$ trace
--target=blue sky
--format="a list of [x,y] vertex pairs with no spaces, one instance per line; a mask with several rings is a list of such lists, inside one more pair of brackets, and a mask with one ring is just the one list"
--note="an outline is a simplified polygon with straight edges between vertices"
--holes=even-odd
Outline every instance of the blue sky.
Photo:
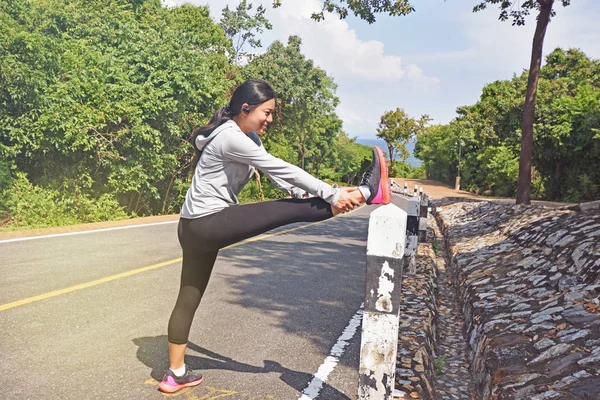
[[[338,87],[337,93],[341,101],[337,111],[344,122],[344,129],[349,135],[364,138],[374,138],[380,116],[387,110],[403,107],[413,118],[427,113],[438,123],[447,123],[455,117],[456,107],[477,102],[483,85],[497,80],[510,78],[529,66],[532,39],[535,26],[535,16],[530,16],[525,27],[517,27],[498,20],[499,6],[490,6],[482,12],[472,14],[472,8],[479,0],[445,0],[413,1],[417,12],[405,17],[378,16],[376,23],[370,25],[354,16],[342,21],[333,15],[318,23],[310,19],[311,12],[320,10],[321,0],[283,0],[283,7],[271,9],[272,0],[257,0],[254,5],[263,4],[268,8],[267,16],[273,25],[273,30],[265,32],[261,37],[265,49],[274,39],[286,42],[289,35],[298,34],[303,40],[302,52],[333,77]],[[600,0],[572,0],[569,7],[555,6],[558,15],[549,24],[543,54],[547,54],[557,47],[582,49],[589,57],[600,59]],[[240,2],[220,0],[165,0],[166,5],[174,6],[187,2],[197,5],[208,5],[215,20],[220,20],[221,11],[228,3],[232,9]]]

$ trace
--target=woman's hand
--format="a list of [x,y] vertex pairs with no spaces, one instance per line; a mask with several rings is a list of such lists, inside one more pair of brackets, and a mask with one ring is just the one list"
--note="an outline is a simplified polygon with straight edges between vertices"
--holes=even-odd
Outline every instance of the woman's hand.
[[357,187],[342,187],[344,188],[339,188],[340,192],[338,202],[333,207],[342,212],[346,212],[350,211],[356,207],[361,205],[363,197],[361,193]]

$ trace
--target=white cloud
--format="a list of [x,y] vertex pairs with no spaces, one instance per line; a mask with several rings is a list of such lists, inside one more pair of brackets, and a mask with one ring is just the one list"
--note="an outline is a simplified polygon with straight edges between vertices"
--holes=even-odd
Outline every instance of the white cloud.
[[409,80],[415,83],[434,84],[438,82],[437,78],[429,78],[416,66],[403,67],[402,57],[395,55],[385,54],[384,43],[377,40],[361,40],[345,20],[341,20],[334,15],[327,14],[325,20],[317,22],[310,18],[312,12],[320,9],[320,2],[316,0],[300,1],[288,1],[277,11],[279,18],[282,23],[282,36],[287,37],[293,34],[299,35],[303,41],[303,52],[337,80],[351,77],[363,80],[393,83],[402,80]]
[[[278,9],[271,8],[272,0],[251,1],[256,6],[262,3],[267,10],[266,15],[273,25],[273,30],[265,32],[261,38],[265,47],[275,39],[287,44],[287,38],[291,35],[299,35],[302,40],[302,52],[330,75],[338,85],[338,94],[342,102],[336,111],[344,123],[344,129],[351,135],[370,133],[374,135],[376,125],[385,109],[393,109],[399,106],[397,93],[401,92],[406,96],[412,90],[425,93],[439,85],[440,78],[429,76],[417,65],[413,63],[405,66],[401,56],[386,53],[384,41],[376,40],[361,40],[354,29],[349,28],[348,22],[328,13],[323,21],[317,22],[311,19],[311,14],[321,9],[321,0],[285,0]],[[219,19],[223,8],[228,4],[232,9],[238,2],[231,3],[225,0],[199,0],[195,1],[167,0],[166,4],[174,6],[189,2],[196,5],[208,5],[215,20]]]
[[[382,18],[367,29],[366,23],[349,22],[331,14],[318,23],[310,19],[311,12],[320,11],[322,0],[284,0],[281,8],[271,9],[272,0],[253,0],[253,5],[263,4],[274,29],[263,34],[261,38],[265,47],[275,39],[286,43],[289,35],[296,34],[302,38],[302,52],[333,77],[338,86],[338,93],[341,103],[337,111],[344,122],[344,129],[352,136],[374,136],[379,117],[387,110],[403,107],[413,118],[427,112],[438,122],[447,122],[455,116],[455,107],[476,102],[484,85],[496,79],[507,79],[529,67],[533,34],[535,27],[535,14],[529,18],[525,27],[512,26],[510,22],[498,22],[498,6],[491,6],[483,12],[472,13],[471,8],[476,2],[447,1],[441,7],[438,3],[419,5],[418,12],[408,17]],[[557,5],[557,15],[549,25],[544,48],[545,55],[557,47],[578,47],[591,57],[600,59],[600,26],[597,22],[598,0],[577,0],[566,8]],[[232,8],[238,3],[225,0],[193,0],[196,5],[208,4],[215,19],[219,20],[222,8],[229,4]],[[182,4],[183,0],[168,0],[170,5]],[[361,33],[375,36],[368,40]]]
[[[282,6],[276,9],[271,8],[272,0],[253,1],[253,5],[263,4],[267,10],[267,16],[274,25],[273,32],[267,32],[265,36],[286,43],[289,35],[299,35],[303,40],[302,50],[305,55],[337,79],[341,77],[351,77],[373,81],[393,82],[405,79],[418,83],[429,84],[435,84],[440,81],[436,78],[427,77],[415,64],[404,68],[401,56],[385,54],[383,42],[376,40],[364,41],[357,37],[356,31],[350,28],[347,22],[331,14],[327,14],[325,20],[318,22],[311,19],[311,13],[321,10],[321,2],[317,0],[294,1],[290,0],[283,2]],[[220,19],[220,12],[229,2],[222,0],[199,0],[190,2],[197,5],[208,4],[211,10],[211,15],[216,19]],[[171,6],[183,4],[183,0],[163,0],[163,4]],[[229,6],[234,8],[234,3]]]
[[344,122],[344,129],[349,136],[352,137],[359,133],[370,132],[374,132],[380,120],[372,117],[378,115],[371,112],[372,110],[362,108],[360,102],[356,102],[348,101],[339,105],[336,111],[338,115]]
[[[532,13],[526,20],[526,26],[513,26],[510,21],[498,21],[499,7],[489,7],[485,11],[476,13],[467,12],[461,13],[457,21],[466,41],[465,45],[462,49],[445,52],[425,53],[415,55],[415,59],[422,62],[433,61],[445,66],[460,67],[467,71],[475,69],[493,71],[497,76],[500,72],[507,76],[498,76],[497,79],[507,79],[512,73],[520,74],[524,69],[528,69],[531,57],[532,43],[536,22],[536,13]],[[548,26],[544,43],[544,56],[558,47],[577,47],[582,49],[589,57],[600,58],[600,26],[594,13],[586,10],[592,7],[592,0],[582,0],[569,7],[556,6],[557,16],[553,18]]]

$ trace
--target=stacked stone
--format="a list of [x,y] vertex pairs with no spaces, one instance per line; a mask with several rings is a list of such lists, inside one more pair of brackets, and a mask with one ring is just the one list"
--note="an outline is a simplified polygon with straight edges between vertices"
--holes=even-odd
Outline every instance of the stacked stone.
[[434,240],[437,248],[436,253],[436,261],[438,272],[438,306],[437,331],[438,335],[436,345],[437,364],[435,369],[437,375],[435,391],[440,399],[457,400],[474,400],[473,380],[470,372],[470,368],[466,355],[466,342],[463,330],[463,319],[457,299],[457,294],[451,283],[453,272],[446,260],[446,253],[444,240],[434,219],[429,217],[430,224],[434,229]]
[[467,203],[445,204],[437,219],[443,228],[454,271],[454,285],[458,288],[470,350],[470,358],[477,399],[518,399],[537,400],[560,399],[600,399],[600,210],[585,213],[559,209],[492,204],[487,202]]
[[439,399],[434,390],[434,381],[435,377],[433,364],[436,332],[437,304],[436,300],[437,282],[437,270],[435,262],[435,255],[430,244],[422,243],[418,245],[416,261],[417,263],[416,274],[407,274],[406,269],[403,277],[400,313],[399,340],[396,367],[396,383],[394,397],[406,399]]
[[391,189],[393,193],[398,194],[403,194],[403,187],[394,180],[393,179],[389,182],[391,182]]

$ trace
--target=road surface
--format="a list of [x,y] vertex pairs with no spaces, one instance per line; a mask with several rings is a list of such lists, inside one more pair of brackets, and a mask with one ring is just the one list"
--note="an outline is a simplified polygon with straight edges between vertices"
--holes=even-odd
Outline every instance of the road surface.
[[[176,238],[176,220],[159,220],[142,226],[108,227],[93,231],[77,232],[79,228],[69,228],[67,232],[53,231],[45,236],[0,239],[0,336],[0,371],[3,399],[161,399],[165,396],[157,391],[157,383],[168,364],[166,327],[178,290],[181,251]],[[375,207],[362,207],[351,213],[321,223],[292,225],[220,252],[210,283],[194,320],[186,362],[192,367],[203,371],[206,383],[175,396],[183,399],[297,399],[305,390],[314,399],[352,399],[356,398],[359,357],[361,305],[364,299],[364,271],[368,216]],[[324,385],[314,376],[326,378]],[[344,353],[331,352],[334,347]]]

